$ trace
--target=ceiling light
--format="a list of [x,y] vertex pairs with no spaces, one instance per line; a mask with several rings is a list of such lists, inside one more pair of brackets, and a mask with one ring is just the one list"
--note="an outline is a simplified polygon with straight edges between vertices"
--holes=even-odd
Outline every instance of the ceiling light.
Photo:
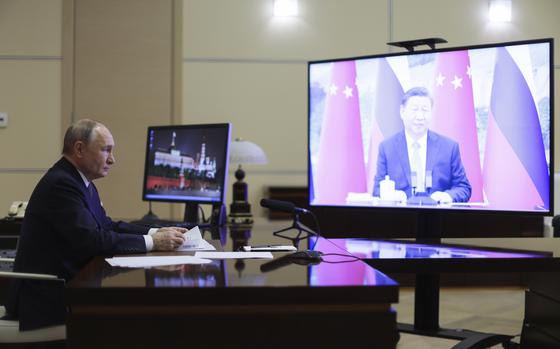
[[492,22],[510,22],[512,15],[512,0],[489,0],[489,20]]
[[280,16],[284,17],[289,16],[297,16],[298,14],[298,0],[274,0],[274,16]]

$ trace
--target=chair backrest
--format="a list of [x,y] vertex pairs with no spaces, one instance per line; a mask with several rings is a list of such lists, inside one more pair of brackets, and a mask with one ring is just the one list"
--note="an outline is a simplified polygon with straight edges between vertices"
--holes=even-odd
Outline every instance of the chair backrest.
[[[59,279],[56,275],[47,274],[31,273],[25,273],[9,271],[0,271],[0,278],[20,279],[39,280],[55,280],[64,281],[63,279]],[[0,263],[4,260],[0,259]]]
[[35,273],[27,273],[10,271],[13,269],[14,258],[0,258],[0,264],[12,264],[12,268],[8,268],[4,267],[0,269],[0,305],[5,304],[5,292],[4,292],[9,284],[9,280],[12,279],[40,280],[51,280],[54,282],[60,282],[64,284],[65,280],[57,277],[56,275]]
[[[5,277],[0,277],[0,305],[6,304],[5,303],[5,301],[9,287],[10,281],[11,278]],[[0,257],[0,272],[12,271],[13,270],[14,262],[14,258],[6,258],[3,256],[4,257]]]
[[[31,343],[35,344],[40,343],[50,343],[59,342],[63,344],[66,337],[66,330],[65,325],[54,326],[45,328],[41,328],[36,330],[24,331],[19,331],[19,321],[15,320],[8,320],[0,319],[0,339],[0,343]],[[4,285],[9,285],[4,281],[12,279],[41,280],[64,283],[64,279],[60,279],[56,275],[32,273],[26,273],[7,271],[4,270],[0,271],[0,287],[5,289]],[[0,258],[0,263],[14,263],[14,258]],[[0,318],[5,314],[4,306],[0,306]],[[4,299],[0,299],[0,304],[4,304]]]

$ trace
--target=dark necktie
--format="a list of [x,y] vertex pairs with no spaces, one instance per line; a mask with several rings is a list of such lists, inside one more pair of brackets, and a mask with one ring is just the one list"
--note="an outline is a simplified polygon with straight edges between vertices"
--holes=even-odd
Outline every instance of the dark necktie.
[[91,183],[90,182],[87,188],[89,194],[89,198],[90,202],[93,202],[94,194],[93,184]]
[[90,183],[87,188],[87,191],[89,196],[88,198],[90,209],[94,216],[98,224],[99,226],[102,220],[102,209],[101,209],[99,200],[96,200],[96,196],[94,187],[93,183],[90,182]]

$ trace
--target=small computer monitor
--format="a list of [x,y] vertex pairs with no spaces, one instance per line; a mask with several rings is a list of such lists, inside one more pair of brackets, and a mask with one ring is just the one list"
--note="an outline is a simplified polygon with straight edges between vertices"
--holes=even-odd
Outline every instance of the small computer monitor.
[[144,201],[181,202],[191,206],[201,204],[222,205],[225,201],[225,190],[227,186],[228,154],[231,126],[228,122],[221,124],[209,124],[154,126],[148,127],[145,168],[142,197]]

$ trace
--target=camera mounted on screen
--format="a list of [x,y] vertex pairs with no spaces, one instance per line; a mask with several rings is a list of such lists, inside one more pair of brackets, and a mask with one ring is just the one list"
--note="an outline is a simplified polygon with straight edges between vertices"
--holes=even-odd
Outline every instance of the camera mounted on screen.
[[388,42],[387,45],[405,48],[407,50],[410,52],[413,52],[416,46],[425,45],[429,46],[433,50],[435,49],[435,45],[439,43],[447,43],[448,41],[442,38],[426,38],[422,39],[418,39],[405,41],[392,42]]

